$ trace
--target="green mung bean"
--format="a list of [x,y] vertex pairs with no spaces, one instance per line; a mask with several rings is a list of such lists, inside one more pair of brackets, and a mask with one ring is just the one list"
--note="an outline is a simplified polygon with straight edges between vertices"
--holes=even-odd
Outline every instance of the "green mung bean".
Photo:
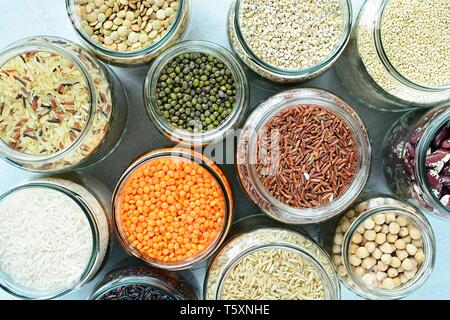
[[216,128],[223,124],[232,112],[236,99],[236,85],[234,77],[230,69],[216,56],[198,52],[181,54],[170,61],[163,69],[157,83],[156,98],[157,105],[163,117],[174,127],[196,133],[205,132]]

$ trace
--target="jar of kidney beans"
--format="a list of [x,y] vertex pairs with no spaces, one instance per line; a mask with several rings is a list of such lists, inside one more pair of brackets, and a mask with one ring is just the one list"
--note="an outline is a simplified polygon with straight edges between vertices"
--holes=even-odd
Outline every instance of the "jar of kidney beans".
[[427,112],[419,111],[413,111],[406,114],[399,119],[388,132],[383,145],[383,159],[387,181],[393,192],[406,199],[410,199],[421,208],[437,216],[450,219],[450,104],[446,103]]

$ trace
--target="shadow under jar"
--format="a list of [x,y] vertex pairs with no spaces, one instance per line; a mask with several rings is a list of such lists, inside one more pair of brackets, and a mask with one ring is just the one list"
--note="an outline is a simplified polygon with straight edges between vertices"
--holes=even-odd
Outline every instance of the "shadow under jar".
[[190,17],[190,0],[177,0],[153,1],[153,4],[145,0],[138,0],[116,1],[108,0],[97,6],[97,2],[84,0],[66,0],[66,7],[68,15],[77,34],[84,44],[98,57],[106,62],[122,66],[135,66],[151,61],[182,38],[188,25]]
[[317,89],[293,89],[276,95],[261,103],[248,118],[240,135],[237,150],[237,172],[243,188],[251,199],[269,216],[284,223],[299,224],[318,223],[336,216],[350,206],[356,199],[365,186],[370,169],[371,155],[371,146],[365,126],[354,110],[339,98],[328,92]]
[[89,299],[92,300],[198,300],[193,289],[187,281],[179,275],[147,266],[141,266],[137,265],[119,269],[111,272],[97,285]]
[[127,98],[120,81],[112,71],[102,65],[89,53],[74,43],[60,38],[50,37],[33,37],[16,42],[2,51],[0,57],[0,156],[17,167],[36,172],[53,172],[93,165],[109,155],[121,139],[127,119]]
[[110,217],[107,210],[110,206],[106,199],[110,199],[105,187],[90,179],[87,186],[84,179],[56,177],[41,177],[12,189],[0,197],[0,287],[15,296],[24,299],[53,299],[69,293],[81,287],[92,279],[101,267],[106,256],[110,240]]
[[233,200],[230,185],[219,167],[207,158],[191,150],[180,148],[171,148],[153,151],[138,159],[130,165],[121,178],[114,193],[113,213],[116,230],[121,243],[127,252],[158,268],[169,270],[180,270],[189,268],[195,264],[208,258],[223,242],[230,228],[233,214]]
[[307,1],[286,1],[236,0],[231,6],[228,19],[228,32],[230,44],[235,52],[246,65],[259,75],[272,81],[286,83],[299,82],[313,78],[321,74],[330,68],[342,53],[349,39],[352,26],[352,9],[351,2],[347,0],[332,0],[323,2]]
[[365,104],[376,109],[386,111],[405,111],[410,109],[431,107],[450,99],[450,69],[448,40],[445,36],[448,32],[448,20],[445,15],[448,11],[448,2],[439,0],[430,2],[418,0],[367,0],[363,6],[357,19],[356,26],[353,30],[349,44],[336,65],[337,70],[343,83],[355,97]]
[[384,195],[367,194],[356,204],[342,216],[329,240],[329,248],[340,278],[346,287],[367,299],[401,299],[412,293],[423,285],[430,276],[434,267],[436,247],[435,238],[430,225],[426,218],[417,208],[406,202]]
[[339,280],[334,266],[329,256],[312,240],[300,232],[288,229],[263,215],[257,214],[238,220],[233,227],[233,236],[223,245],[209,265],[204,286],[204,296],[206,300],[315,300],[340,300],[340,293]]
[[245,117],[249,100],[249,88],[246,76],[240,64],[230,52],[221,46],[206,41],[185,41],[171,48],[162,54],[152,65],[147,74],[144,86],[144,96],[147,112],[150,118],[160,132],[172,141],[186,145],[206,145],[218,141],[223,138],[232,130],[237,128]]
[[409,199],[422,209],[438,217],[450,219],[450,190],[449,186],[450,166],[449,134],[450,118],[450,105],[447,103],[427,112],[419,111],[411,111],[400,118],[392,127],[386,135],[383,145],[383,161],[385,169],[385,175],[389,186],[394,193],[405,199]]

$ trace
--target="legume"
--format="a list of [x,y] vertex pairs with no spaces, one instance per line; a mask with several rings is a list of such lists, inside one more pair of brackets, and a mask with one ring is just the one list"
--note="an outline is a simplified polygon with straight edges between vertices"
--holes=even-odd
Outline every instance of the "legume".
[[263,0],[242,0],[239,14],[240,30],[245,41],[256,56],[265,62],[278,68],[289,70],[299,70],[311,67],[327,59],[338,45],[344,31],[344,20],[340,0],[319,1]]
[[183,129],[196,133],[209,131],[222,125],[232,112],[236,101],[236,84],[232,73],[228,66],[215,56],[199,52],[181,54],[168,63],[163,70],[159,78],[156,91],[157,99],[157,105],[164,118],[176,128]]
[[131,173],[123,185],[123,190],[120,195],[120,222],[130,244],[151,259],[166,262],[177,262],[186,260],[204,252],[218,238],[223,227],[226,209],[225,197],[217,180],[204,168],[199,164],[187,159],[179,157],[164,157],[151,160],[143,164]]
[[118,287],[106,293],[102,296],[96,300],[173,300],[173,298],[165,292],[158,288],[154,287],[150,285],[139,285],[136,284],[132,285],[126,285]]
[[77,9],[81,20],[81,25],[85,33],[96,43],[111,50],[124,52],[139,50],[148,47],[162,39],[168,31],[178,15],[179,0],[158,0],[154,1],[132,0],[123,0],[119,1],[113,0],[76,0]]
[[[342,195],[351,183],[356,171],[357,162],[356,143],[351,131],[345,122],[336,114],[322,107],[315,105],[299,105],[289,107],[273,116],[266,124],[263,129],[263,133],[258,137],[257,159],[264,162],[256,164],[256,173],[265,189],[274,197],[287,205],[299,208],[319,207],[328,204]],[[275,158],[275,163],[271,160]]]

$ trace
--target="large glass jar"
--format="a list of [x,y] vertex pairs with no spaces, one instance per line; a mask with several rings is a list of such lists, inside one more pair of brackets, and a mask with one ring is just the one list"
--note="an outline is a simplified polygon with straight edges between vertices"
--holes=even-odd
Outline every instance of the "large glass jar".
[[[222,47],[213,43],[202,41],[185,41],[171,48],[162,54],[159,58],[154,61],[147,74],[144,87],[144,94],[147,113],[160,132],[165,136],[176,143],[181,143],[187,145],[206,145],[219,140],[226,136],[230,131],[239,127],[245,116],[248,108],[249,98],[249,87],[245,73],[240,64],[236,59],[229,51]],[[214,128],[203,132],[192,132],[181,128],[177,128],[166,119],[157,104],[158,95],[156,91],[157,87],[162,71],[172,60],[181,55],[189,53],[201,53],[213,56],[225,64],[230,71],[235,82],[236,96],[232,111],[223,122]],[[202,102],[203,107],[208,105]],[[218,111],[217,115],[221,115]],[[192,106],[193,111],[195,106]]]
[[[81,0],[66,0],[66,9],[71,22],[78,36],[85,45],[98,57],[104,61],[110,63],[123,66],[129,66],[142,64],[152,60],[175,43],[182,38],[189,23],[190,15],[190,0],[178,0],[177,12],[175,18],[168,27],[167,31],[150,45],[145,47],[129,51],[119,51],[117,48],[113,49],[94,41],[84,28],[77,5],[84,2]],[[143,0],[140,8],[134,8],[128,5],[128,10],[139,11],[140,24],[145,26],[151,13],[156,13],[152,7],[150,2],[145,4]],[[120,19],[124,21],[125,17],[120,18],[118,17],[119,9],[118,2],[112,1],[105,2],[105,13],[101,12],[108,18],[113,15]],[[99,29],[104,27],[104,23],[99,23]],[[131,26],[126,28],[133,30]],[[93,28],[97,27],[95,22]],[[116,27],[121,25],[119,23]]]
[[[366,183],[370,169],[371,157],[371,146],[366,129],[362,121],[353,109],[338,97],[326,91],[317,89],[302,88],[285,91],[276,95],[261,103],[247,119],[239,139],[237,149],[237,172],[243,188],[251,199],[269,216],[284,223],[299,224],[317,223],[332,218],[345,210],[356,199],[363,189]],[[256,165],[265,160],[258,157],[257,141],[264,131],[264,127],[274,115],[295,105],[311,105],[318,106],[333,113],[342,119],[353,135],[355,142],[357,163],[354,176],[348,186],[339,197],[335,198],[320,206],[312,207],[295,207],[280,201],[267,191],[258,177],[255,169]],[[275,158],[275,166],[281,161],[279,155],[266,157]],[[305,180],[303,184],[307,185],[310,177],[306,171]]]
[[[337,70],[344,85],[348,88],[350,92],[364,104],[383,111],[404,111],[409,109],[431,107],[450,99],[450,83],[438,86],[419,84],[409,79],[397,69],[387,55],[382,38],[382,20],[387,7],[391,2],[394,6],[398,0],[369,0],[364,3],[357,19],[356,25],[352,32],[349,44],[336,65]],[[409,6],[408,1],[401,1],[405,6]],[[434,17],[428,17],[430,22]],[[404,12],[408,12],[405,7]]]
[[[223,245],[209,265],[204,287],[204,296],[207,300],[236,299],[225,292],[228,285],[227,282],[232,272],[236,272],[235,267],[242,261],[256,253],[261,251],[274,250],[280,252],[286,251],[295,256],[302,257],[305,264],[309,264],[315,272],[310,272],[310,279],[314,273],[319,279],[322,289],[322,294],[313,297],[313,293],[309,293],[302,297],[302,289],[306,292],[308,288],[299,288],[295,289],[284,287],[285,290],[260,293],[270,295],[271,299],[315,299],[336,300],[340,299],[340,293],[339,282],[335,267],[327,254],[312,240],[301,232],[286,228],[263,215],[256,214],[237,221],[233,229],[233,235],[228,242]],[[253,280],[255,292],[265,286],[259,282],[264,278],[264,271],[252,275],[252,270],[248,269],[245,274],[236,275],[244,282],[252,281],[247,277],[258,276],[258,281]],[[299,265],[294,265],[291,271],[285,265],[282,269],[286,272],[285,277],[297,277],[301,269]],[[250,297],[239,294],[239,299],[257,299],[257,297]],[[271,286],[266,286],[266,290],[278,290]],[[271,279],[273,285],[277,280]],[[271,272],[266,268],[265,272]],[[268,273],[266,277],[271,277]],[[269,259],[265,263],[269,263]]]
[[[192,150],[181,148],[168,148],[153,151],[139,158],[131,164],[121,177],[116,187],[113,197],[113,219],[120,242],[128,253],[143,260],[152,266],[168,270],[180,270],[187,269],[212,255],[224,240],[230,230],[233,214],[233,200],[231,188],[226,177],[218,166],[206,157]],[[142,191],[137,190],[138,195],[142,195],[141,199],[144,209],[136,208],[131,219],[142,222],[136,229],[128,227],[129,223],[125,218],[130,216],[134,199],[131,205],[126,201],[131,195],[128,189],[134,184],[135,173],[139,175],[142,170],[150,172],[146,177],[148,191],[141,187]],[[169,168],[177,163],[182,164],[187,171],[179,173],[179,178],[184,181],[176,187],[170,187],[165,190],[175,190],[168,195],[160,190],[166,186],[174,186],[173,179],[178,179],[174,171],[179,169]],[[163,164],[161,170],[153,174],[152,168],[146,166],[167,159],[171,164]],[[198,210],[206,195],[212,195],[216,197],[209,202],[210,208]],[[139,227],[147,235],[134,237],[134,232]],[[222,204],[219,218],[215,209],[218,202]],[[195,172],[203,174],[204,179],[196,179]],[[215,217],[208,217],[209,211],[214,209]],[[209,179],[211,189],[206,185]],[[187,176],[194,173],[194,177]],[[215,225],[214,231],[210,228]],[[164,166],[168,167],[165,172]]]
[[[230,43],[234,51],[247,66],[259,75],[272,81],[284,83],[290,83],[304,81],[318,76],[328,70],[340,56],[345,48],[349,40],[352,27],[352,9],[351,2],[347,0],[339,0],[342,12],[343,20],[343,29],[338,43],[331,53],[322,61],[314,66],[299,70],[289,70],[274,66],[264,61],[256,55],[245,41],[241,30],[240,13],[244,0],[235,0],[231,6],[228,17],[228,34]],[[306,31],[304,29],[302,33],[299,37],[305,36]]]
[[[54,204],[47,202],[41,202],[31,194],[26,201],[32,201],[43,207],[33,207],[34,213],[29,212],[30,218],[21,221],[20,225],[15,226],[9,234],[2,232],[1,238],[7,243],[11,242],[14,237],[20,237],[21,241],[30,241],[29,243],[16,248],[14,252],[9,249],[0,251],[0,287],[15,296],[25,299],[53,299],[71,292],[81,287],[91,280],[101,268],[106,257],[111,237],[111,231],[109,210],[110,206],[110,194],[106,187],[92,177],[88,178],[78,175],[65,176],[39,177],[12,189],[0,197],[1,215],[7,215],[8,210],[12,212],[23,205],[16,202],[20,193],[27,192],[47,194],[51,197],[64,198],[68,207],[55,209]],[[73,216],[67,216],[63,226],[56,221],[51,222],[46,218],[47,210],[54,212],[59,211],[61,216],[66,216],[69,209]],[[40,234],[31,239],[27,232],[32,228],[39,228]],[[60,245],[67,245],[70,241],[73,246],[86,251],[80,253],[73,248],[64,248]],[[62,239],[60,244],[54,242],[57,237],[45,232],[56,233]],[[76,265],[67,266],[67,261],[77,261]],[[11,254],[23,256],[24,260],[14,258]],[[67,256],[66,249],[72,250],[71,255]],[[40,218],[38,226],[35,220],[26,220]],[[75,217],[75,208],[80,217]],[[75,258],[79,256],[87,259],[82,260]],[[74,269],[61,271],[61,268]],[[3,216],[2,221],[10,218]],[[82,219],[83,225],[77,224]],[[54,260],[57,256],[61,260]],[[14,235],[15,231],[20,234]]]
[[[43,53],[58,56],[74,65],[74,69],[81,74],[87,88],[87,104],[88,108],[85,125],[78,127],[69,121],[65,122],[69,127],[60,127],[62,131],[70,130],[71,142],[58,151],[41,154],[28,153],[17,150],[12,144],[0,139],[0,156],[17,167],[36,172],[52,172],[88,166],[99,162],[111,153],[120,140],[125,129],[128,108],[126,95],[120,81],[112,71],[101,64],[88,52],[79,46],[69,41],[54,37],[34,37],[19,41],[4,49],[0,55],[0,68],[13,59],[28,54]],[[36,106],[36,110],[52,110],[59,107],[57,100],[51,100],[53,104],[46,106],[44,101],[48,97],[41,97],[36,101],[42,106]],[[8,107],[7,103],[1,103],[1,112],[7,112]],[[62,83],[56,90],[63,90],[71,84]],[[70,102],[63,102],[65,110],[69,110]],[[52,119],[53,123],[61,123],[60,119]],[[33,99],[37,97],[26,97],[23,94],[22,99]],[[76,132],[76,137],[72,139],[72,131]],[[44,88],[44,91],[51,91],[54,89]],[[3,95],[8,95],[4,89]],[[8,128],[8,123],[2,122]],[[38,139],[36,136],[31,139]],[[50,142],[53,137],[49,137]]]
[[105,277],[95,288],[89,299],[92,300],[197,300],[197,297],[189,282],[177,274],[143,265],[134,265],[128,267],[117,269],[109,273]]
[[321,240],[328,249],[336,266],[338,274],[344,285],[366,299],[400,299],[415,291],[424,284],[431,274],[435,262],[436,242],[430,225],[426,218],[418,209],[407,202],[399,200],[390,196],[367,193],[334,224],[334,230],[323,230]]
[[419,111],[412,111],[402,116],[392,127],[386,135],[383,146],[383,161],[385,169],[385,175],[389,185],[393,192],[402,198],[409,199],[422,209],[439,217],[450,219],[450,209],[432,190],[429,179],[432,178],[427,173],[427,158],[433,145],[437,135],[447,124],[450,119],[450,110],[448,104],[444,104],[427,112]]

